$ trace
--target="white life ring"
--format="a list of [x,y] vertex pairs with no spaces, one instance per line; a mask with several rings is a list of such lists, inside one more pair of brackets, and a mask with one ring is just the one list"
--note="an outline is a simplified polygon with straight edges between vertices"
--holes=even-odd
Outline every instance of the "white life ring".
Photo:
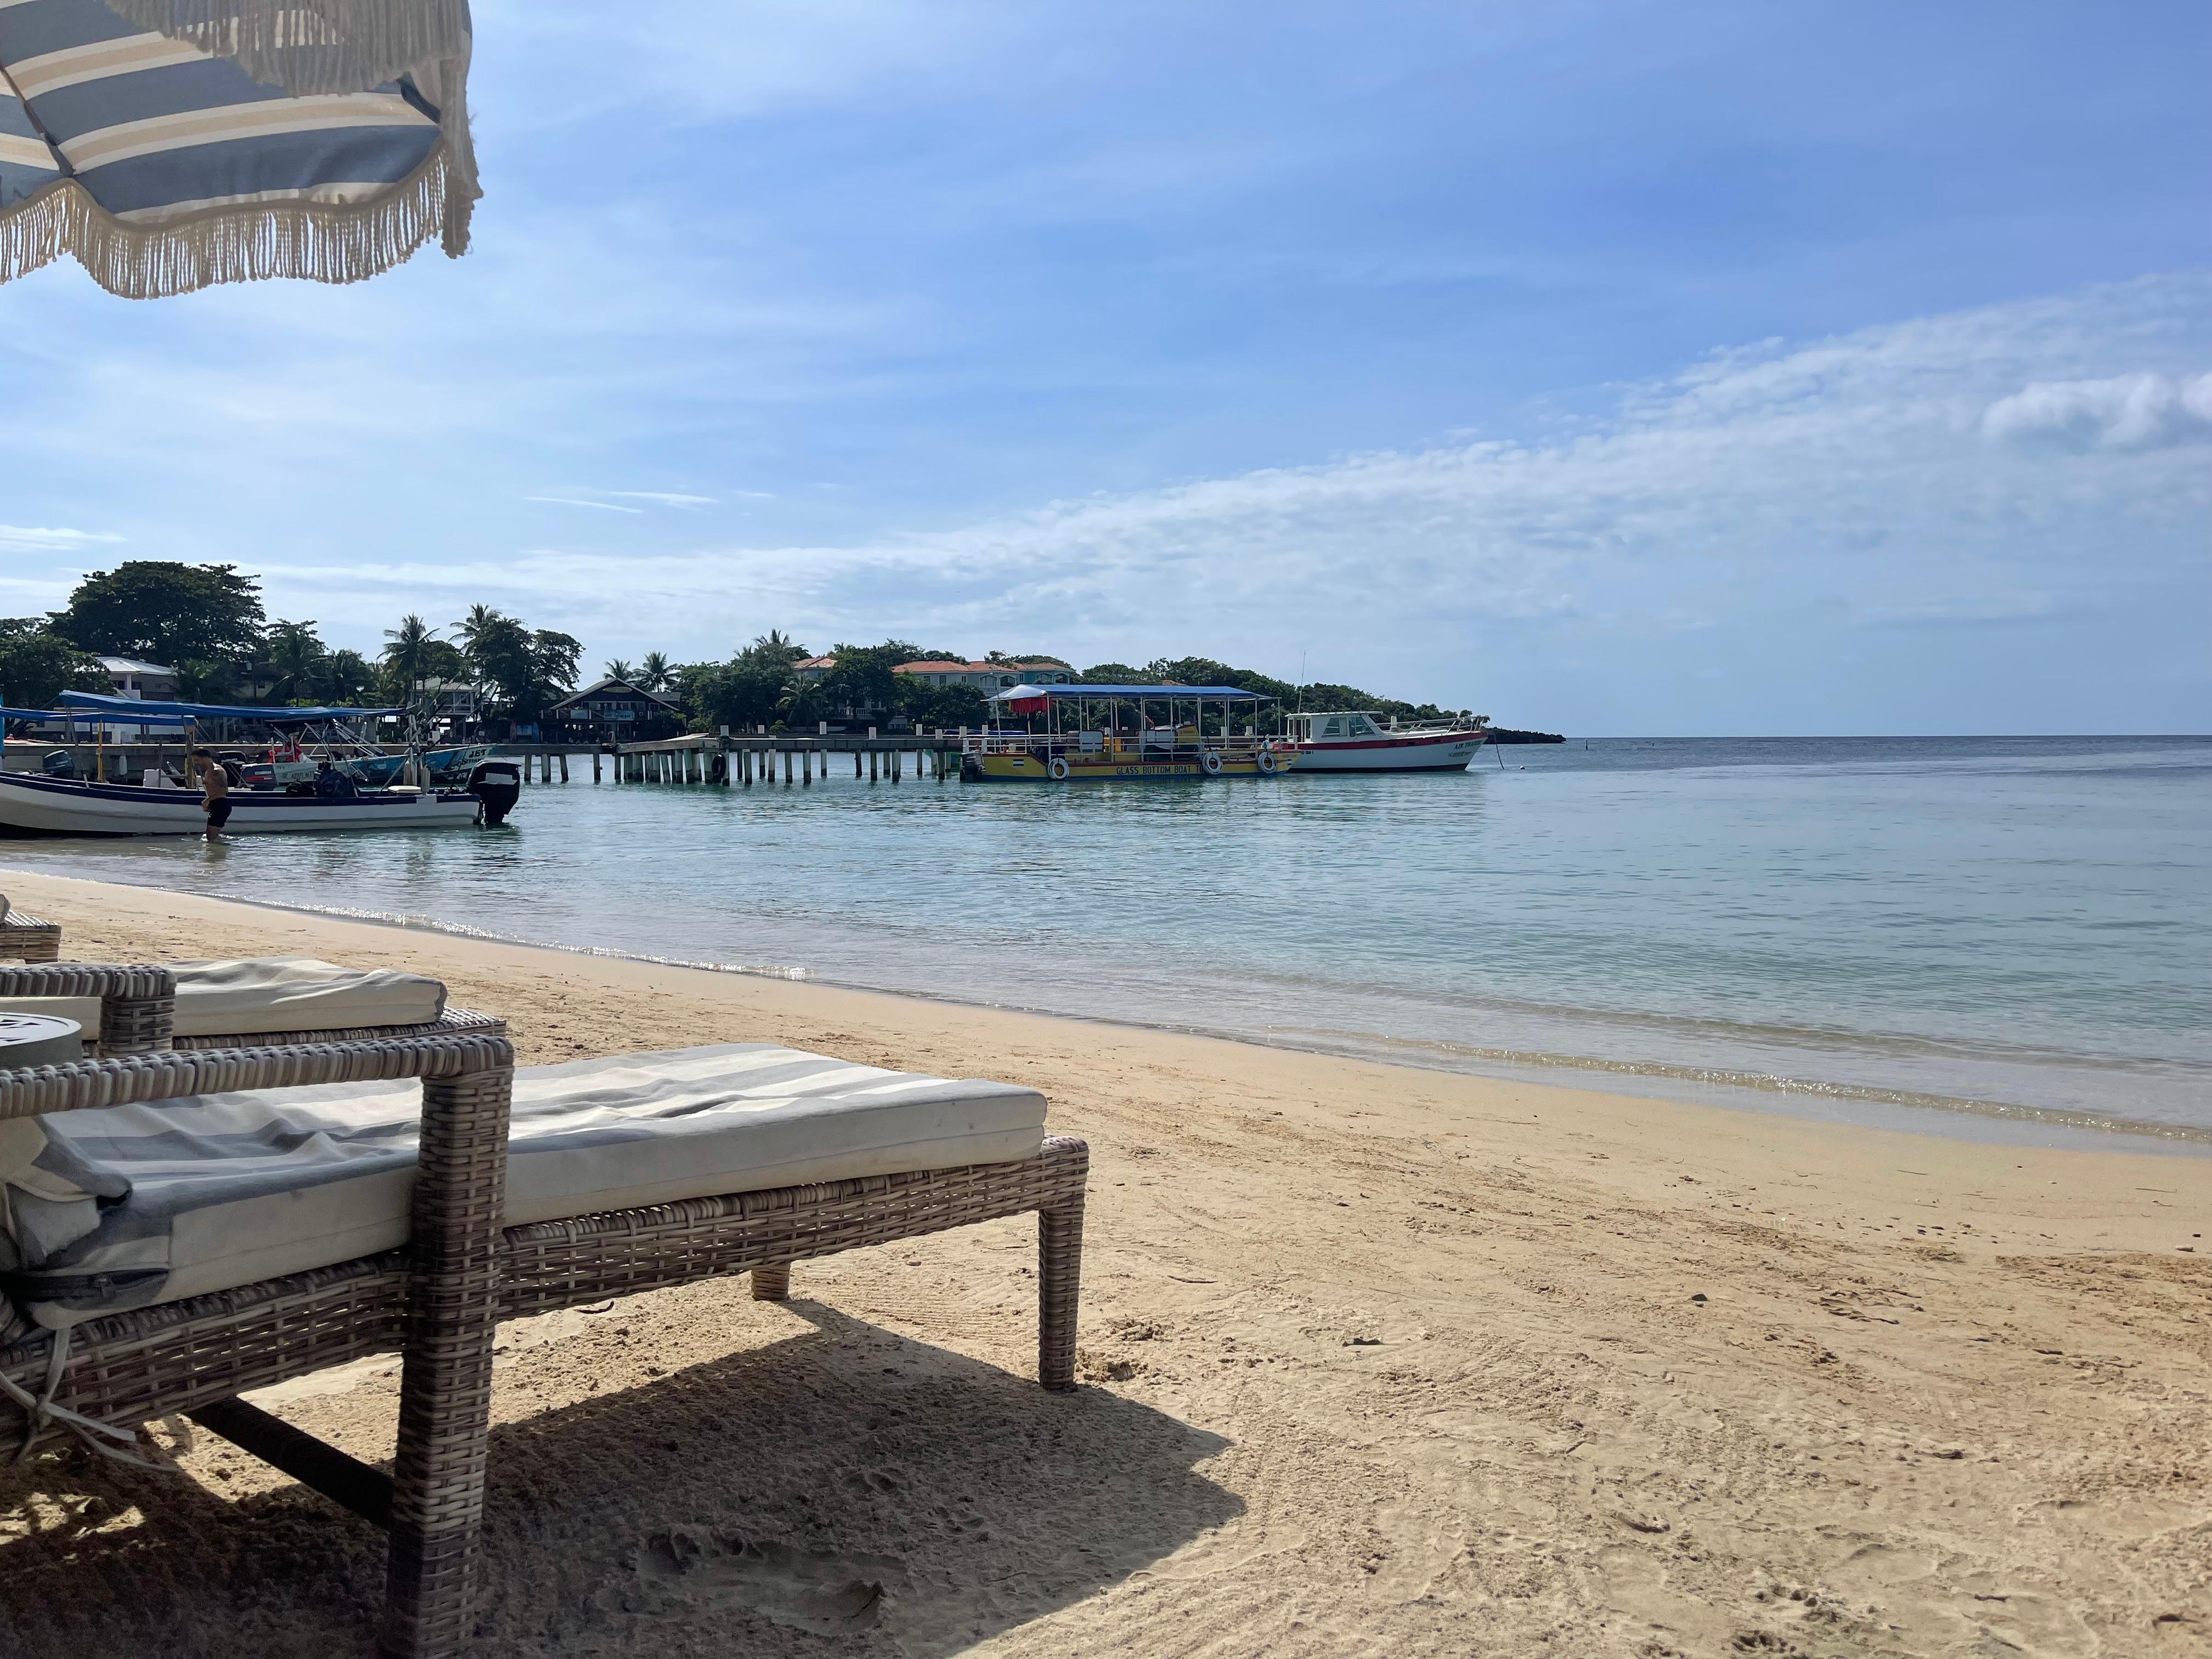
[[1223,769],[1223,761],[1219,751],[1209,750],[1203,751],[1200,761],[1201,769],[1209,777],[1220,775]]
[[1255,764],[1260,774],[1273,775],[1279,769],[1279,759],[1272,750],[1262,748],[1255,753]]
[[1063,757],[1055,756],[1050,760],[1048,769],[1049,775],[1054,781],[1066,781],[1070,777],[1071,769],[1068,761]]

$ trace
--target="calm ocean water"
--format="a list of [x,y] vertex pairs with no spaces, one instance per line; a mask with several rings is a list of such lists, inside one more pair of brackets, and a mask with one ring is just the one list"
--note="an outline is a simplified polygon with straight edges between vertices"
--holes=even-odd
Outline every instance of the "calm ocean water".
[[1112,1020],[1218,1032],[1295,1047],[2000,1139],[2075,1140],[2088,1127],[2155,1133],[2174,1147],[2212,1146],[2212,738],[1907,739],[1603,740],[1491,751],[1468,774],[1054,787],[830,780],[811,789],[533,785],[504,830],[191,842],[9,842],[0,864],[380,917],[504,937]]

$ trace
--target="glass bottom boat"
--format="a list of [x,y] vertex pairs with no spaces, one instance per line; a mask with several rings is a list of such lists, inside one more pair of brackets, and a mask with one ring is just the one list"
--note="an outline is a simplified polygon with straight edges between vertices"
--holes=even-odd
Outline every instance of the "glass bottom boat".
[[1294,744],[1261,730],[1266,696],[1227,687],[1057,684],[1014,686],[991,697],[994,725],[963,738],[962,776],[970,781],[1073,781],[1110,779],[1195,780],[1229,776],[1272,776],[1291,769],[1298,757]]

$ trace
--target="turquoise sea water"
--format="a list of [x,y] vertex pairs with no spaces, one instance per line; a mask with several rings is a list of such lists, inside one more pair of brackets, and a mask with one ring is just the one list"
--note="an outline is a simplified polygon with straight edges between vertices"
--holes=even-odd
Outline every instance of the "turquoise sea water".
[[634,786],[532,786],[506,830],[182,842],[10,842],[0,864],[951,999],[1238,1036],[1294,1047],[1992,1138],[2053,1141],[2098,1126],[2212,1147],[2212,739],[2189,738],[1607,740],[1490,751],[1467,774],[1043,787],[834,777],[811,788]]

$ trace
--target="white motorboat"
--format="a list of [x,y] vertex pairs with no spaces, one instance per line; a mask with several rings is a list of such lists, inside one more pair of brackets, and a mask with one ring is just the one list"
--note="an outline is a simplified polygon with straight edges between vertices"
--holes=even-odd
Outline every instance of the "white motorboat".
[[[24,773],[0,773],[0,831],[63,835],[194,835],[204,833],[206,821],[202,795],[197,788],[92,782]],[[475,824],[486,803],[470,791],[397,788],[361,791],[342,797],[288,793],[279,790],[232,789],[228,797],[232,809],[224,833],[230,835],[369,829],[451,827]]]
[[1291,735],[1298,752],[1297,772],[1391,772],[1465,769],[1489,736],[1482,725],[1455,721],[1426,722],[1408,726],[1385,723],[1375,711],[1339,711],[1287,715]]

